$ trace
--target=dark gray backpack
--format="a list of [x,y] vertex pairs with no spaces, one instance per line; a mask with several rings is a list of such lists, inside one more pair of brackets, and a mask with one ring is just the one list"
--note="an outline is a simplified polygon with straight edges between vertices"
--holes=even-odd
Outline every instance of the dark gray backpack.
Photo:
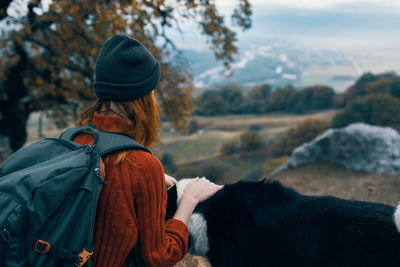
[[[77,266],[92,266],[91,256],[94,250],[93,236],[95,215],[101,184],[107,183],[101,178],[100,157],[117,150],[126,149],[140,149],[151,152],[127,136],[98,130],[92,125],[72,128],[63,133],[59,138],[47,138],[20,149],[9,157],[0,167],[0,267],[44,266],[48,267]],[[75,136],[83,132],[92,134],[95,140],[93,145],[81,145],[72,141]]]

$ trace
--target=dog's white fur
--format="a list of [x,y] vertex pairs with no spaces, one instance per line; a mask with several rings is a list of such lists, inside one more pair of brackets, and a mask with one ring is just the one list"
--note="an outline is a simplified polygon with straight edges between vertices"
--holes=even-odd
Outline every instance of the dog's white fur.
[[177,204],[178,206],[180,202],[182,198],[182,197],[187,185],[191,182],[192,179],[190,179],[186,178],[188,179],[183,179],[179,180],[177,184],[176,183],[177,193]]
[[[190,218],[187,224],[189,232],[191,237],[192,245],[189,251],[195,254],[205,256],[209,249],[209,243],[207,233],[207,223],[203,215],[199,213],[193,213]],[[193,179],[182,179],[176,184],[177,190],[177,205],[179,205],[186,187],[191,181]]]
[[197,255],[205,256],[209,249],[209,243],[207,233],[207,223],[203,215],[199,213],[193,213],[189,220],[187,225],[190,233],[192,242],[191,247],[189,252],[193,253]]
[[393,218],[394,216],[394,221],[398,231],[400,232],[400,201],[399,204],[396,209]]

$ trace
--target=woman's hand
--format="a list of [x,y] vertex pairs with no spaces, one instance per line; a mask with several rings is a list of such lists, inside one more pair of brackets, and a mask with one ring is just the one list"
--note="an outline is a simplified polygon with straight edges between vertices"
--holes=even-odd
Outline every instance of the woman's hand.
[[183,200],[186,197],[190,197],[197,203],[201,202],[205,200],[213,195],[218,191],[223,188],[223,186],[214,184],[212,182],[205,178],[195,178],[187,185],[184,193],[182,197]]
[[165,173],[165,178],[166,186],[169,187],[175,185],[177,182],[178,181],[174,178],[166,174]]
[[223,188],[223,186],[217,185],[204,178],[195,178],[187,185],[184,192],[180,202],[177,210],[173,218],[181,221],[187,223],[193,211],[198,203],[205,200],[213,195],[218,191]]

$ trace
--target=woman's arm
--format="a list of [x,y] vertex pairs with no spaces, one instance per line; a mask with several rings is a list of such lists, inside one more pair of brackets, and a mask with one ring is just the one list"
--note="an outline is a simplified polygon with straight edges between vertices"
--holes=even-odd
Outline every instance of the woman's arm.
[[141,254],[143,262],[145,267],[173,266],[184,256],[187,250],[188,242],[188,230],[185,224],[180,220],[172,219],[165,222],[167,196],[164,172],[161,164],[156,157],[146,152],[137,151],[129,154],[129,160],[134,166],[134,174],[132,174],[134,180],[133,187],[136,218],[139,235]]
[[157,158],[152,155],[145,152],[139,151],[131,154],[136,157],[129,160],[135,164],[135,179],[134,188],[135,208],[139,231],[139,237],[143,261],[145,266],[161,266],[165,267],[175,265],[187,252],[189,234],[186,224],[196,205],[218,191],[222,187],[214,184],[204,178],[200,179],[194,179],[187,185],[177,210],[173,218],[165,222],[167,195],[164,172],[162,165]]
[[170,175],[165,174],[165,178],[166,186],[169,187],[170,187],[176,184],[177,182],[177,181],[174,177],[168,176]]
[[191,181],[187,186],[180,202],[177,210],[173,218],[181,221],[187,223],[194,209],[199,202],[203,201],[208,198],[214,194],[224,186],[217,185],[204,178],[196,178]]

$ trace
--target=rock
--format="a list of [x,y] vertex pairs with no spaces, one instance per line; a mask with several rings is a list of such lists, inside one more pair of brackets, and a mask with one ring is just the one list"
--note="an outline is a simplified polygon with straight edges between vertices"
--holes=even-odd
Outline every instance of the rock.
[[343,128],[330,129],[312,141],[304,144],[297,148],[293,151],[290,159],[272,172],[272,175],[289,168],[318,161],[326,161],[338,163],[350,169],[374,173],[387,174],[400,174],[400,135],[395,129],[369,125],[362,123],[355,123]]

